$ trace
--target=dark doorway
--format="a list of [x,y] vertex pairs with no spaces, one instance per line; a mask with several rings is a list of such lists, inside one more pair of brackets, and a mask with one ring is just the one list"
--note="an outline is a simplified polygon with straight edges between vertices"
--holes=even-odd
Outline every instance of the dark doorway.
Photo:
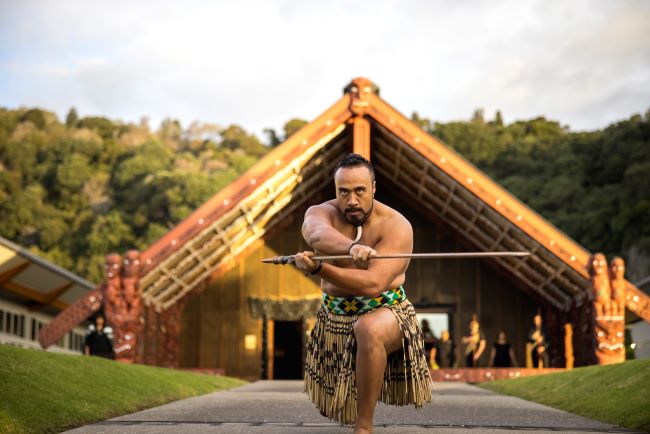
[[275,321],[274,328],[274,379],[303,379],[303,321]]

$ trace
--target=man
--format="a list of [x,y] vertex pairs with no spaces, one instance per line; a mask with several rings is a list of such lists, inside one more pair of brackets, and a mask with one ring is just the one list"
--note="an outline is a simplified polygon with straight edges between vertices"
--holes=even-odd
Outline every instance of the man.
[[104,316],[100,314],[95,318],[94,325],[90,325],[84,341],[84,355],[91,355],[105,358],[114,359],[115,357],[112,334],[112,329],[109,327],[105,327],[105,320]]
[[[337,198],[309,208],[306,213],[302,229],[304,240],[315,250],[297,253],[294,264],[304,272],[318,275],[322,280],[323,302],[308,344],[305,379],[305,388],[310,398],[325,416],[345,424],[355,424],[355,433],[371,432],[374,410],[377,401],[398,405],[414,404],[418,408],[431,400],[432,385],[424,350],[422,336],[413,307],[405,296],[403,286],[409,259],[371,259],[378,254],[412,253],[413,237],[411,225],[399,212],[374,199],[376,188],[374,171],[370,163],[360,155],[350,154],[338,163],[334,176]],[[328,255],[351,255],[352,259],[327,263],[312,261],[315,252]]]

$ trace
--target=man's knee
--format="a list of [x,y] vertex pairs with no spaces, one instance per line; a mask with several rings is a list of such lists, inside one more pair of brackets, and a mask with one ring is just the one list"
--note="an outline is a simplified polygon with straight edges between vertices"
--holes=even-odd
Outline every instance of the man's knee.
[[362,346],[371,345],[375,346],[381,344],[388,350],[393,348],[400,340],[399,326],[392,313],[386,309],[382,309],[362,317],[355,323],[354,328],[355,337],[358,345]]
[[380,325],[377,321],[369,320],[371,318],[362,318],[355,323],[354,328],[354,332],[357,344],[363,346],[369,344],[376,344],[383,341],[383,334]]

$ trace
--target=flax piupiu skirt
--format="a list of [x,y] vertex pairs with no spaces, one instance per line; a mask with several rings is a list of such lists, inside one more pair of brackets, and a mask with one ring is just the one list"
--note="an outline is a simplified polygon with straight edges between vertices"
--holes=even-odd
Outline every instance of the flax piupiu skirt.
[[[365,311],[361,314],[337,314],[340,310],[333,309],[332,297],[324,295],[324,301],[317,315],[317,319],[308,341],[305,369],[305,391],[322,414],[332,420],[348,425],[354,424],[357,416],[357,395],[355,369],[357,347],[353,328],[356,321],[363,315],[383,307],[389,309],[397,319],[402,335],[402,349],[388,355],[379,401],[391,405],[413,405],[418,408],[431,401],[433,386],[424,349],[423,336],[412,305],[403,295],[399,299],[377,304],[373,309]],[[346,297],[350,300],[358,297]]]

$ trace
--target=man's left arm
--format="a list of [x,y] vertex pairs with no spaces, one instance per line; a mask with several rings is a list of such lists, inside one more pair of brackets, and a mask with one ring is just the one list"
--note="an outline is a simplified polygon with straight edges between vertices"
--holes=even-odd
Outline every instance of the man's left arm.
[[[385,291],[394,279],[405,272],[409,262],[409,259],[389,259],[375,260],[369,259],[367,269],[343,268],[337,267],[329,263],[324,263],[318,275],[335,286],[348,290],[350,295],[367,296],[376,296]],[[374,248],[375,254],[406,253],[412,253],[413,241],[413,234],[411,224],[402,216],[396,216],[384,225],[386,229],[382,235],[381,239]],[[305,271],[310,271],[316,268],[317,264],[309,258],[314,256],[313,252],[303,252],[296,255],[296,266]],[[365,249],[364,245],[359,247],[360,251]]]

